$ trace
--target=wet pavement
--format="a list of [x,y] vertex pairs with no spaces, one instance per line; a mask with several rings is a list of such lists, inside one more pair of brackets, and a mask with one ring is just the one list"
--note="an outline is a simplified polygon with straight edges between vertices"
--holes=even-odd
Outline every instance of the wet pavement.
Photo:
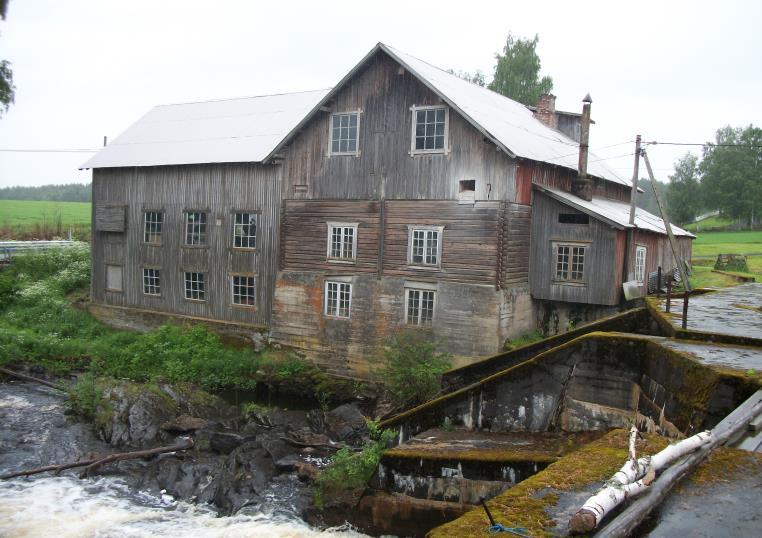
[[[751,283],[723,289],[713,292],[691,297],[689,301],[689,311],[687,328],[691,330],[762,339],[762,283]],[[671,312],[668,316],[673,325],[677,328],[681,328],[681,320],[683,304],[682,299],[673,299],[671,305]],[[665,311],[665,300],[660,303],[660,310]]]
[[674,350],[691,354],[697,360],[703,364],[710,366],[719,366],[743,371],[754,370],[762,373],[762,348],[747,346],[738,346],[719,344],[705,344],[692,341],[659,338],[658,341],[660,345]]

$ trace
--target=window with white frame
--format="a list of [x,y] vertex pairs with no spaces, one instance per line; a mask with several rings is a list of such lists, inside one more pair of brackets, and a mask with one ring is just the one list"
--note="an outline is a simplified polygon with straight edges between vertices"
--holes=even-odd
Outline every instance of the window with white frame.
[[448,127],[448,111],[447,107],[439,106],[430,106],[428,107],[413,107],[412,142],[411,153],[444,153],[447,145]]
[[185,245],[205,245],[207,242],[207,213],[199,211],[189,211],[185,213],[186,218],[185,219],[186,224],[185,229]]
[[434,310],[435,296],[436,292],[432,290],[414,289],[406,289],[406,323],[410,325],[427,326],[432,325]]
[[184,283],[185,297],[187,300],[202,301],[206,300],[205,293],[205,273],[199,272],[184,272]]
[[242,275],[232,275],[231,281],[232,287],[232,301],[234,305],[247,306],[256,306],[255,296],[256,280],[254,276]]
[[143,293],[147,295],[161,295],[161,273],[160,269],[154,268],[143,268]]
[[331,117],[331,142],[330,153],[334,155],[343,155],[341,154],[353,155],[357,154],[359,147],[358,139],[359,127],[359,112],[345,113],[333,114]]
[[587,246],[582,244],[557,243],[555,246],[556,261],[555,274],[555,280],[560,281],[582,283],[584,282],[584,266]]
[[233,233],[233,248],[252,249],[256,248],[257,214],[252,212],[237,212],[234,214]]
[[636,246],[635,257],[635,279],[639,284],[643,284],[645,276],[646,259],[647,249],[645,246]]
[[144,211],[144,242],[150,244],[157,245],[161,244],[163,217],[163,213],[159,211]]
[[443,227],[417,226],[410,226],[409,231],[409,252],[408,254],[409,264],[414,265],[430,267],[439,267],[441,263],[441,255],[442,235]]
[[357,224],[353,223],[328,223],[328,239],[327,256],[330,261],[351,261],[355,260],[356,256]]
[[347,282],[333,281],[326,281],[325,286],[325,316],[344,318],[350,318],[351,308],[352,284]]

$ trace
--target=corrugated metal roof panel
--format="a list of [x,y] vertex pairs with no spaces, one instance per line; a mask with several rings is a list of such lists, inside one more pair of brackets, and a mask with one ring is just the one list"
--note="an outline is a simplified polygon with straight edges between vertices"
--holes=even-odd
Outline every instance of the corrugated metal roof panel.
[[[593,197],[592,201],[587,201],[570,193],[554,188],[538,185],[537,188],[547,193],[558,200],[591,215],[612,223],[622,228],[630,228],[629,220],[630,214],[630,204],[610,199],[598,197]],[[641,229],[667,235],[666,228],[662,219],[638,207],[635,216],[635,227]],[[695,237],[692,233],[671,224],[673,235]]]
[[82,168],[165,165],[234,162],[261,162],[294,127],[326,94],[328,90],[304,92],[158,106],[150,111],[84,164]]

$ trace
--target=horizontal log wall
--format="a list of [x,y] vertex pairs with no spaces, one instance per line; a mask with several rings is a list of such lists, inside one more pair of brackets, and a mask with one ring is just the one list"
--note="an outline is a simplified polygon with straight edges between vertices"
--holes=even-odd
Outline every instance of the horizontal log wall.
[[[618,305],[621,293],[625,233],[591,217],[588,224],[563,224],[558,221],[558,213],[578,213],[577,211],[552,199],[545,195],[535,191],[532,212],[532,227],[530,273],[531,296],[537,299],[604,305]],[[562,283],[555,280],[556,261],[554,257],[553,243],[558,241],[579,242],[590,242],[584,261],[584,284]]]
[[[120,306],[127,306],[196,317],[231,321],[263,326],[269,325],[275,274],[277,270],[278,232],[280,205],[279,168],[250,164],[205,165],[98,169],[93,174],[93,201],[96,208],[102,205],[125,205],[127,227],[124,233],[95,231],[93,235],[92,297],[94,302]],[[256,250],[244,251],[232,248],[232,212],[247,210],[258,212]],[[256,308],[232,306],[230,272],[256,274]],[[205,247],[184,247],[184,212],[188,210],[206,211],[208,243]],[[164,217],[160,247],[143,243],[143,211],[163,211]],[[206,302],[188,301],[184,295],[184,271],[206,272]],[[143,295],[142,267],[155,267],[161,269],[161,297]],[[105,264],[122,265],[123,292],[105,290]]]

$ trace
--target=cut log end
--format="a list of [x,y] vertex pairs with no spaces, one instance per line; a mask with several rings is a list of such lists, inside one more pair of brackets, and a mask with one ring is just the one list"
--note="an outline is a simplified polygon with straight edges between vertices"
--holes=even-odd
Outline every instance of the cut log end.
[[586,509],[581,509],[569,520],[569,533],[573,535],[585,534],[589,533],[595,529],[597,524],[596,516],[593,512]]

